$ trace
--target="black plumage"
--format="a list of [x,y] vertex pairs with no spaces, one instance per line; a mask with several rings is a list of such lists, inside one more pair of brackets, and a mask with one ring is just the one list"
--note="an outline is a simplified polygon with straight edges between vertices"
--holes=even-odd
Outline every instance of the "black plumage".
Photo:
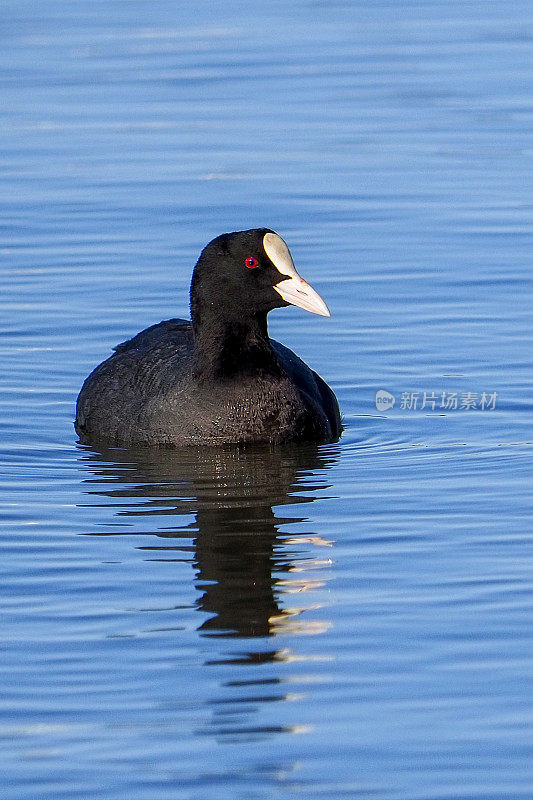
[[133,445],[166,446],[236,443],[304,441],[326,442],[338,439],[342,429],[337,401],[330,387],[294,353],[268,336],[267,315],[272,308],[295,304],[319,314],[330,315],[320,297],[297,275],[287,247],[278,235],[266,228],[220,235],[205,247],[196,265],[191,285],[191,322],[179,319],[167,320],[149,328],[115,348],[115,352],[88,376],[78,397],[75,426],[82,442],[126,446]]

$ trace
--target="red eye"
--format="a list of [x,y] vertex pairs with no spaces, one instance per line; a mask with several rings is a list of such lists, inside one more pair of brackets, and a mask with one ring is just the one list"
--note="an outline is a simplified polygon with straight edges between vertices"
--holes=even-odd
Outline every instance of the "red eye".
[[252,269],[256,268],[258,265],[258,260],[251,256],[245,259],[245,264],[247,268]]

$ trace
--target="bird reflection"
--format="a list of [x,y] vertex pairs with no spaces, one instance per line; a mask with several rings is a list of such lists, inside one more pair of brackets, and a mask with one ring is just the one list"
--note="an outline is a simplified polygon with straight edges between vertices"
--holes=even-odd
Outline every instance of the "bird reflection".
[[[100,451],[80,446],[82,463],[92,474],[86,479],[87,493],[106,497],[112,500],[120,516],[140,516],[151,521],[149,531],[161,540],[147,548],[168,556],[169,551],[191,549],[182,545],[184,536],[193,537],[194,563],[197,570],[196,585],[200,593],[197,608],[209,615],[198,628],[205,635],[252,637],[272,636],[280,629],[280,623],[294,612],[280,607],[281,591],[276,576],[291,569],[291,553],[279,532],[280,526],[303,521],[302,517],[283,517],[278,507],[314,501],[317,491],[328,487],[323,473],[337,461],[338,447],[313,445],[267,447],[188,448],[181,450],[125,450],[116,448]],[[162,522],[160,515],[164,515],[165,527],[154,526],[154,521]],[[169,515],[177,517],[169,526]],[[266,660],[277,658],[273,651]]]

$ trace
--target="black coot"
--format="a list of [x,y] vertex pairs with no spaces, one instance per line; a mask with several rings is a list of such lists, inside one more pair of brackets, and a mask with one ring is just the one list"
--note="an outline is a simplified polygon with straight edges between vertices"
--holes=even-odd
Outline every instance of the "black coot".
[[297,274],[288,247],[280,236],[266,228],[223,234],[206,245],[194,269],[191,286],[191,322],[179,319],[166,320],[145,330],[115,348],[115,353],[89,374],[78,397],[75,428],[84,443],[104,443],[117,446],[142,445],[152,446],[211,445],[234,443],[310,441],[329,442],[337,440],[342,429],[337,399],[327,384],[289,349],[268,337],[267,314],[271,309],[291,304],[328,317],[329,312],[321,297]]

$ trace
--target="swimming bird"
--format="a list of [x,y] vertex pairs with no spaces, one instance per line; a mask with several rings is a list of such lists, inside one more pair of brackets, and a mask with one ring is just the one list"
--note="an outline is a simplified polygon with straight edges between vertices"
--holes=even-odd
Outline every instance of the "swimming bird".
[[190,294],[191,321],[173,318],[152,326],[114,348],[114,353],[94,370],[85,381],[77,401],[75,428],[82,442],[122,446],[151,446],[212,445],[267,442],[274,443],[304,441],[329,442],[338,440],[342,427],[337,399],[328,384],[289,349],[268,337],[267,315],[273,308],[294,305],[325,317],[331,314],[321,297],[297,272],[285,241],[271,229],[263,228],[222,234],[205,246],[193,271]]

